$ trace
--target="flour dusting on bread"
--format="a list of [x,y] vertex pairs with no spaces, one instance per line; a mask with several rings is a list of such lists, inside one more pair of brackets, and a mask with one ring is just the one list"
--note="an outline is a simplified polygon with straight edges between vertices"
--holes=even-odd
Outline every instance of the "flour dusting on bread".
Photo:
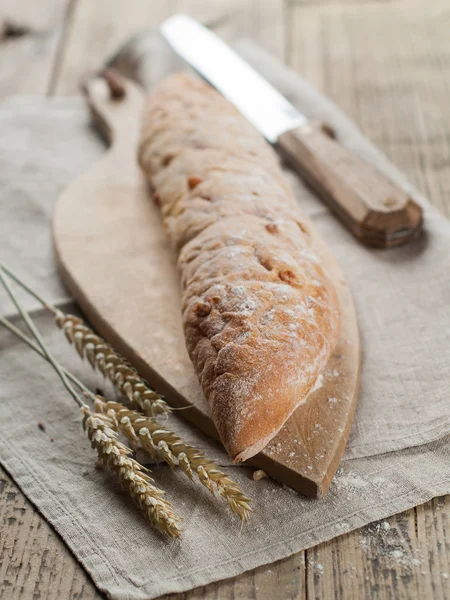
[[150,98],[145,113],[139,160],[156,193],[166,229],[176,251],[181,278],[183,319],[187,348],[209,403],[216,427],[227,450],[235,460],[244,460],[260,451],[279,430],[290,415],[314,387],[334,348],[339,330],[338,297],[323,268],[300,210],[282,173],[275,153],[250,123],[216,92],[196,77],[179,74],[165,80]]

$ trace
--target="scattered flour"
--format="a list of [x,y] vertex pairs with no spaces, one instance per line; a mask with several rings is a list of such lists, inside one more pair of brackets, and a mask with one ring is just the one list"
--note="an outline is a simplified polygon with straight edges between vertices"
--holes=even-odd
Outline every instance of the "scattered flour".
[[335,478],[336,484],[340,487],[345,489],[354,491],[356,490],[360,490],[364,488],[368,485],[368,481],[357,475],[354,475],[350,473],[346,474],[341,474]]
[[231,292],[241,295],[241,294],[245,294],[246,290],[245,286],[243,285],[236,285],[231,288]]
[[237,307],[238,310],[244,314],[250,313],[250,312],[254,311],[257,307],[258,306],[256,301],[252,299],[249,298],[245,300]]
[[396,530],[391,528],[390,524],[386,521],[381,521],[369,525],[362,530],[360,542],[360,546],[364,552],[368,554],[372,552],[378,556],[383,557],[387,566],[392,565],[400,565],[406,568],[411,569],[422,564],[423,560],[417,555],[411,555],[409,548],[405,548],[405,540]]
[[311,391],[312,392],[314,392],[323,387],[324,381],[324,379],[323,374],[320,374],[317,378],[317,379]]
[[311,559],[308,559],[308,566],[312,568],[314,572],[320,575],[323,574],[324,570],[324,565]]

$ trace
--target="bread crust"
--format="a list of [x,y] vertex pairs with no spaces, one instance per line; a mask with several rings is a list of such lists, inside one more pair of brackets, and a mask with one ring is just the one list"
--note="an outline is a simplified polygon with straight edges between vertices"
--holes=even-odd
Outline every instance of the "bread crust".
[[162,82],[149,100],[144,115],[139,161],[153,187],[169,237],[178,255],[178,265],[181,277],[183,321],[187,348],[210,406],[213,420],[225,447],[235,461],[245,460],[260,451],[279,430],[296,407],[306,399],[334,349],[339,331],[339,305],[335,290],[323,268],[305,221],[279,166],[276,154],[249,122],[228,101],[195,76],[176,74]]

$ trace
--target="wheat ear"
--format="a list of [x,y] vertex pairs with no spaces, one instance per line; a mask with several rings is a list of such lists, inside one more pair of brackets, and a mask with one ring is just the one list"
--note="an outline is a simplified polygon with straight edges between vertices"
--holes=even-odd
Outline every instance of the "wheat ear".
[[[158,452],[172,468],[178,466],[192,479],[194,471],[204,486],[214,495],[216,488],[220,495],[226,500],[232,511],[239,515],[242,520],[246,520],[251,509],[248,498],[243,494],[235,482],[225,475],[213,462],[208,460],[203,454],[182,440],[174,433],[160,426],[150,419],[135,411],[130,411],[120,403],[104,403],[99,397],[96,401],[106,405],[106,412],[110,412],[110,424],[114,427],[118,425],[116,419],[111,420],[112,413],[115,409],[127,411],[128,414],[122,413],[121,420],[121,429],[134,444],[138,439],[149,452]],[[159,401],[166,407],[158,412],[168,412],[169,408],[162,397],[148,387],[145,381],[140,378],[135,370],[106,342],[98,336],[77,317],[66,315],[45,301],[11,271],[0,265],[0,277],[4,285],[8,288],[1,271],[5,272],[54,314],[58,324],[65,332],[70,343],[74,343],[82,357],[86,356],[95,369],[96,365],[103,373],[108,375],[120,390],[133,402],[146,412],[153,414],[151,398],[145,396],[146,390],[156,396],[155,403]],[[41,348],[43,355],[50,361],[73,397],[84,408],[88,408],[80,401],[66,377],[74,378],[61,368],[42,345],[40,339],[34,335]],[[29,322],[29,316],[18,307],[23,317]],[[6,322],[2,323],[14,332],[15,328]],[[99,341],[98,356],[95,352],[95,343]],[[144,385],[144,392],[140,386],[136,390],[133,384]],[[111,358],[110,367],[107,361]]]
[[100,397],[95,404],[96,410],[111,416],[115,413],[117,421],[122,432],[130,441],[135,446],[139,443],[150,455],[164,459],[172,468],[179,467],[189,478],[193,479],[193,473],[196,473],[201,483],[214,495],[216,491],[224,498],[231,510],[235,513],[244,521],[251,510],[249,498],[245,496],[236,483],[194,447],[184,441],[174,433],[136,411],[131,410],[116,402],[104,402]]
[[138,375],[136,369],[132,366],[103,339],[99,336],[78,317],[58,311],[55,318],[57,324],[64,332],[69,342],[75,346],[81,358],[86,358],[94,369],[98,368],[104,376],[108,376],[111,381],[130,402],[148,416],[155,416],[159,414],[167,413],[171,410],[164,397],[149,387],[148,383]]
[[117,474],[123,486],[142,510],[149,521],[172,536],[178,537],[180,533],[178,525],[180,518],[175,514],[171,505],[163,498],[164,494],[161,490],[152,485],[153,481],[140,464],[130,458],[131,450],[119,441],[113,427],[118,425],[106,415],[94,415],[78,394],[72,384],[82,389],[87,396],[96,400],[95,396],[80,382],[57,362],[49,351],[45,342],[30,316],[23,308],[6,278],[0,264],[0,281],[11,298],[37,343],[35,343],[6,319],[0,319],[1,323],[24,341],[51,364],[75,402],[79,405],[84,416],[83,427],[87,432],[92,445],[97,451],[99,458],[106,467]]
[[98,368],[104,375],[108,376],[111,380],[128,399],[148,416],[154,416],[158,414],[169,413],[172,409],[166,402],[163,396],[154,391],[145,380],[140,377],[135,369],[109,344],[99,336],[78,317],[71,315],[65,314],[57,308],[43,299],[39,294],[24,282],[12,271],[5,266],[0,264],[0,271],[6,274],[18,284],[55,316],[57,325],[64,331],[69,342],[74,345],[82,358],[87,358],[94,369]]
[[129,456],[133,453],[129,448],[119,441],[115,428],[115,424],[109,415],[92,413],[86,405],[82,409],[83,416],[83,427],[87,433],[93,447],[96,451],[101,462],[106,468],[117,475],[122,486],[135,502],[149,522],[173,537],[180,537],[179,523],[181,519],[174,511],[173,507],[164,497],[164,492],[153,485],[154,481],[140,464]]

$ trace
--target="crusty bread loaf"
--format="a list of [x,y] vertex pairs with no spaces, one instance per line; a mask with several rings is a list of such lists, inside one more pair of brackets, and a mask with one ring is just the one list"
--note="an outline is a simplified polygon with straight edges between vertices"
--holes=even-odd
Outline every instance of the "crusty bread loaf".
[[174,247],[179,254],[178,262],[182,284],[182,310],[187,348],[211,408],[212,418],[226,448],[235,461],[244,460],[259,452],[278,431],[297,406],[305,400],[334,349],[339,329],[339,309],[335,291],[322,268],[301,213],[279,167],[276,154],[255,129],[233,106],[210,87],[194,76],[177,74],[162,82],[149,100],[145,113],[139,156],[140,163],[154,189],[154,196],[161,209],[165,225]]

